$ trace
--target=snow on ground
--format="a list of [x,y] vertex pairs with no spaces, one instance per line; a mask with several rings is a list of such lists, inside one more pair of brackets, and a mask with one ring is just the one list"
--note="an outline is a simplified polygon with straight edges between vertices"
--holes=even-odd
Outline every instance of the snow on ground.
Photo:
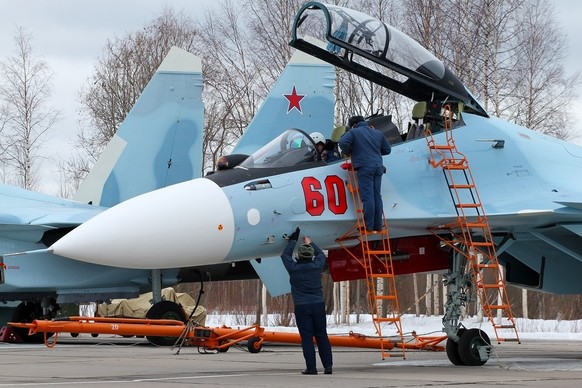
[[[548,320],[516,318],[518,334],[521,339],[545,339],[582,340],[582,320]],[[405,336],[414,331],[421,336],[438,336],[443,335],[441,317],[437,316],[417,316],[410,314],[406,314],[401,317],[402,326]],[[337,335],[348,334],[352,332],[372,336],[376,336],[370,315],[359,315],[360,323],[356,322],[356,315],[350,315],[350,324],[336,324],[333,316],[328,316],[328,333]],[[205,326],[214,327],[225,325],[231,327],[243,327],[250,326],[255,319],[255,315],[222,315],[208,314]],[[495,338],[495,333],[491,324],[486,319],[481,323],[477,317],[468,317],[460,322],[467,328],[479,328],[487,333],[490,338]],[[278,316],[270,315],[268,325],[261,324],[267,330],[286,332],[297,332],[297,328],[293,326],[288,327],[275,325]],[[381,328],[383,337],[397,336],[394,325],[386,325]],[[501,337],[505,335],[512,338],[507,331],[498,330]]]

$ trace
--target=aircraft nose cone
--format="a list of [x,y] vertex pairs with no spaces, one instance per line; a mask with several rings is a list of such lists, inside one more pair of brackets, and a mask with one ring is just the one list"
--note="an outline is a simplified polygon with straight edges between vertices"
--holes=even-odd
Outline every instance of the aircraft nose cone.
[[226,196],[220,187],[208,179],[201,178],[174,185],[133,198],[109,209],[84,223],[53,244],[50,248],[55,254],[92,263],[119,267],[148,269],[173,268],[221,262],[231,249],[234,236],[234,220],[231,206]]

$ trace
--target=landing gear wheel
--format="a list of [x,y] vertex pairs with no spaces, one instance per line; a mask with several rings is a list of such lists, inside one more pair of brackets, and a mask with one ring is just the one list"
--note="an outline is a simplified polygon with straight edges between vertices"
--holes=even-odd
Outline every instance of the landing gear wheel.
[[[459,342],[456,342],[449,338],[446,343],[446,353],[449,360],[453,365],[461,366],[465,364],[460,357],[459,352],[459,347],[458,349]],[[460,328],[457,333],[457,334],[460,339],[466,330],[465,328]]]
[[71,337],[76,338],[79,336],[79,333],[75,333],[71,332],[70,335]]
[[[170,301],[162,301],[153,305],[148,311],[146,315],[146,319],[164,319],[181,321],[187,324],[187,318],[182,307],[175,303]],[[159,346],[173,346],[178,338],[176,337],[145,336],[150,343]]]
[[262,347],[261,338],[257,337],[251,337],[247,342],[247,348],[250,353],[258,353],[261,351]]
[[98,337],[99,333],[91,333],[91,335],[90,333],[91,337],[96,338]]
[[[37,319],[43,319],[44,317],[39,303],[29,303],[21,302],[16,308],[13,313],[11,321],[21,323],[31,323]],[[45,333],[39,333],[31,335],[28,335],[28,329],[24,328],[13,328],[25,343],[43,343]],[[51,337],[55,334],[46,332],[46,339]]]
[[470,366],[477,366],[484,365],[488,360],[482,361],[479,354],[479,347],[484,346],[490,346],[491,342],[488,336],[484,331],[475,328],[467,330],[461,337],[458,346],[459,355],[464,364]]

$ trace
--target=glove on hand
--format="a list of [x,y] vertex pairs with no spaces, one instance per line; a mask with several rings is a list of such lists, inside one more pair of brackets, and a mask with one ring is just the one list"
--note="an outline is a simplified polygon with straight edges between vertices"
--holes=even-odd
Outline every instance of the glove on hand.
[[297,241],[299,239],[300,229],[297,227],[293,233],[288,237],[289,240],[293,240]]

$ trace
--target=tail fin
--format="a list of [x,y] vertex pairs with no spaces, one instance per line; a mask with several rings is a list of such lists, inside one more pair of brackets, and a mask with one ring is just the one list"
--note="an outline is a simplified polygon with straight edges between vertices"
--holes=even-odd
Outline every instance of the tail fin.
[[258,149],[289,128],[296,128],[301,129],[309,133],[317,131],[329,138],[334,125],[334,102],[335,70],[333,66],[316,58],[297,50],[292,57],[278,80],[274,85],[255,116],[232,152],[238,154],[250,154]]
[[[296,51],[281,75],[235,148],[233,153],[242,154],[250,154],[289,128],[298,128],[310,133],[315,131],[320,132],[328,139],[331,135],[334,125],[334,104],[335,68],[330,65],[306,54]],[[289,276],[282,262],[280,257],[270,257],[259,260],[251,259],[251,264],[272,296],[278,296],[290,292]]]
[[203,111],[202,92],[202,66],[199,58],[177,47],[172,47],[152,78],[145,88],[126,118],[79,189],[74,199],[86,203],[91,201],[95,205],[112,206],[140,194],[201,176],[202,168]]

